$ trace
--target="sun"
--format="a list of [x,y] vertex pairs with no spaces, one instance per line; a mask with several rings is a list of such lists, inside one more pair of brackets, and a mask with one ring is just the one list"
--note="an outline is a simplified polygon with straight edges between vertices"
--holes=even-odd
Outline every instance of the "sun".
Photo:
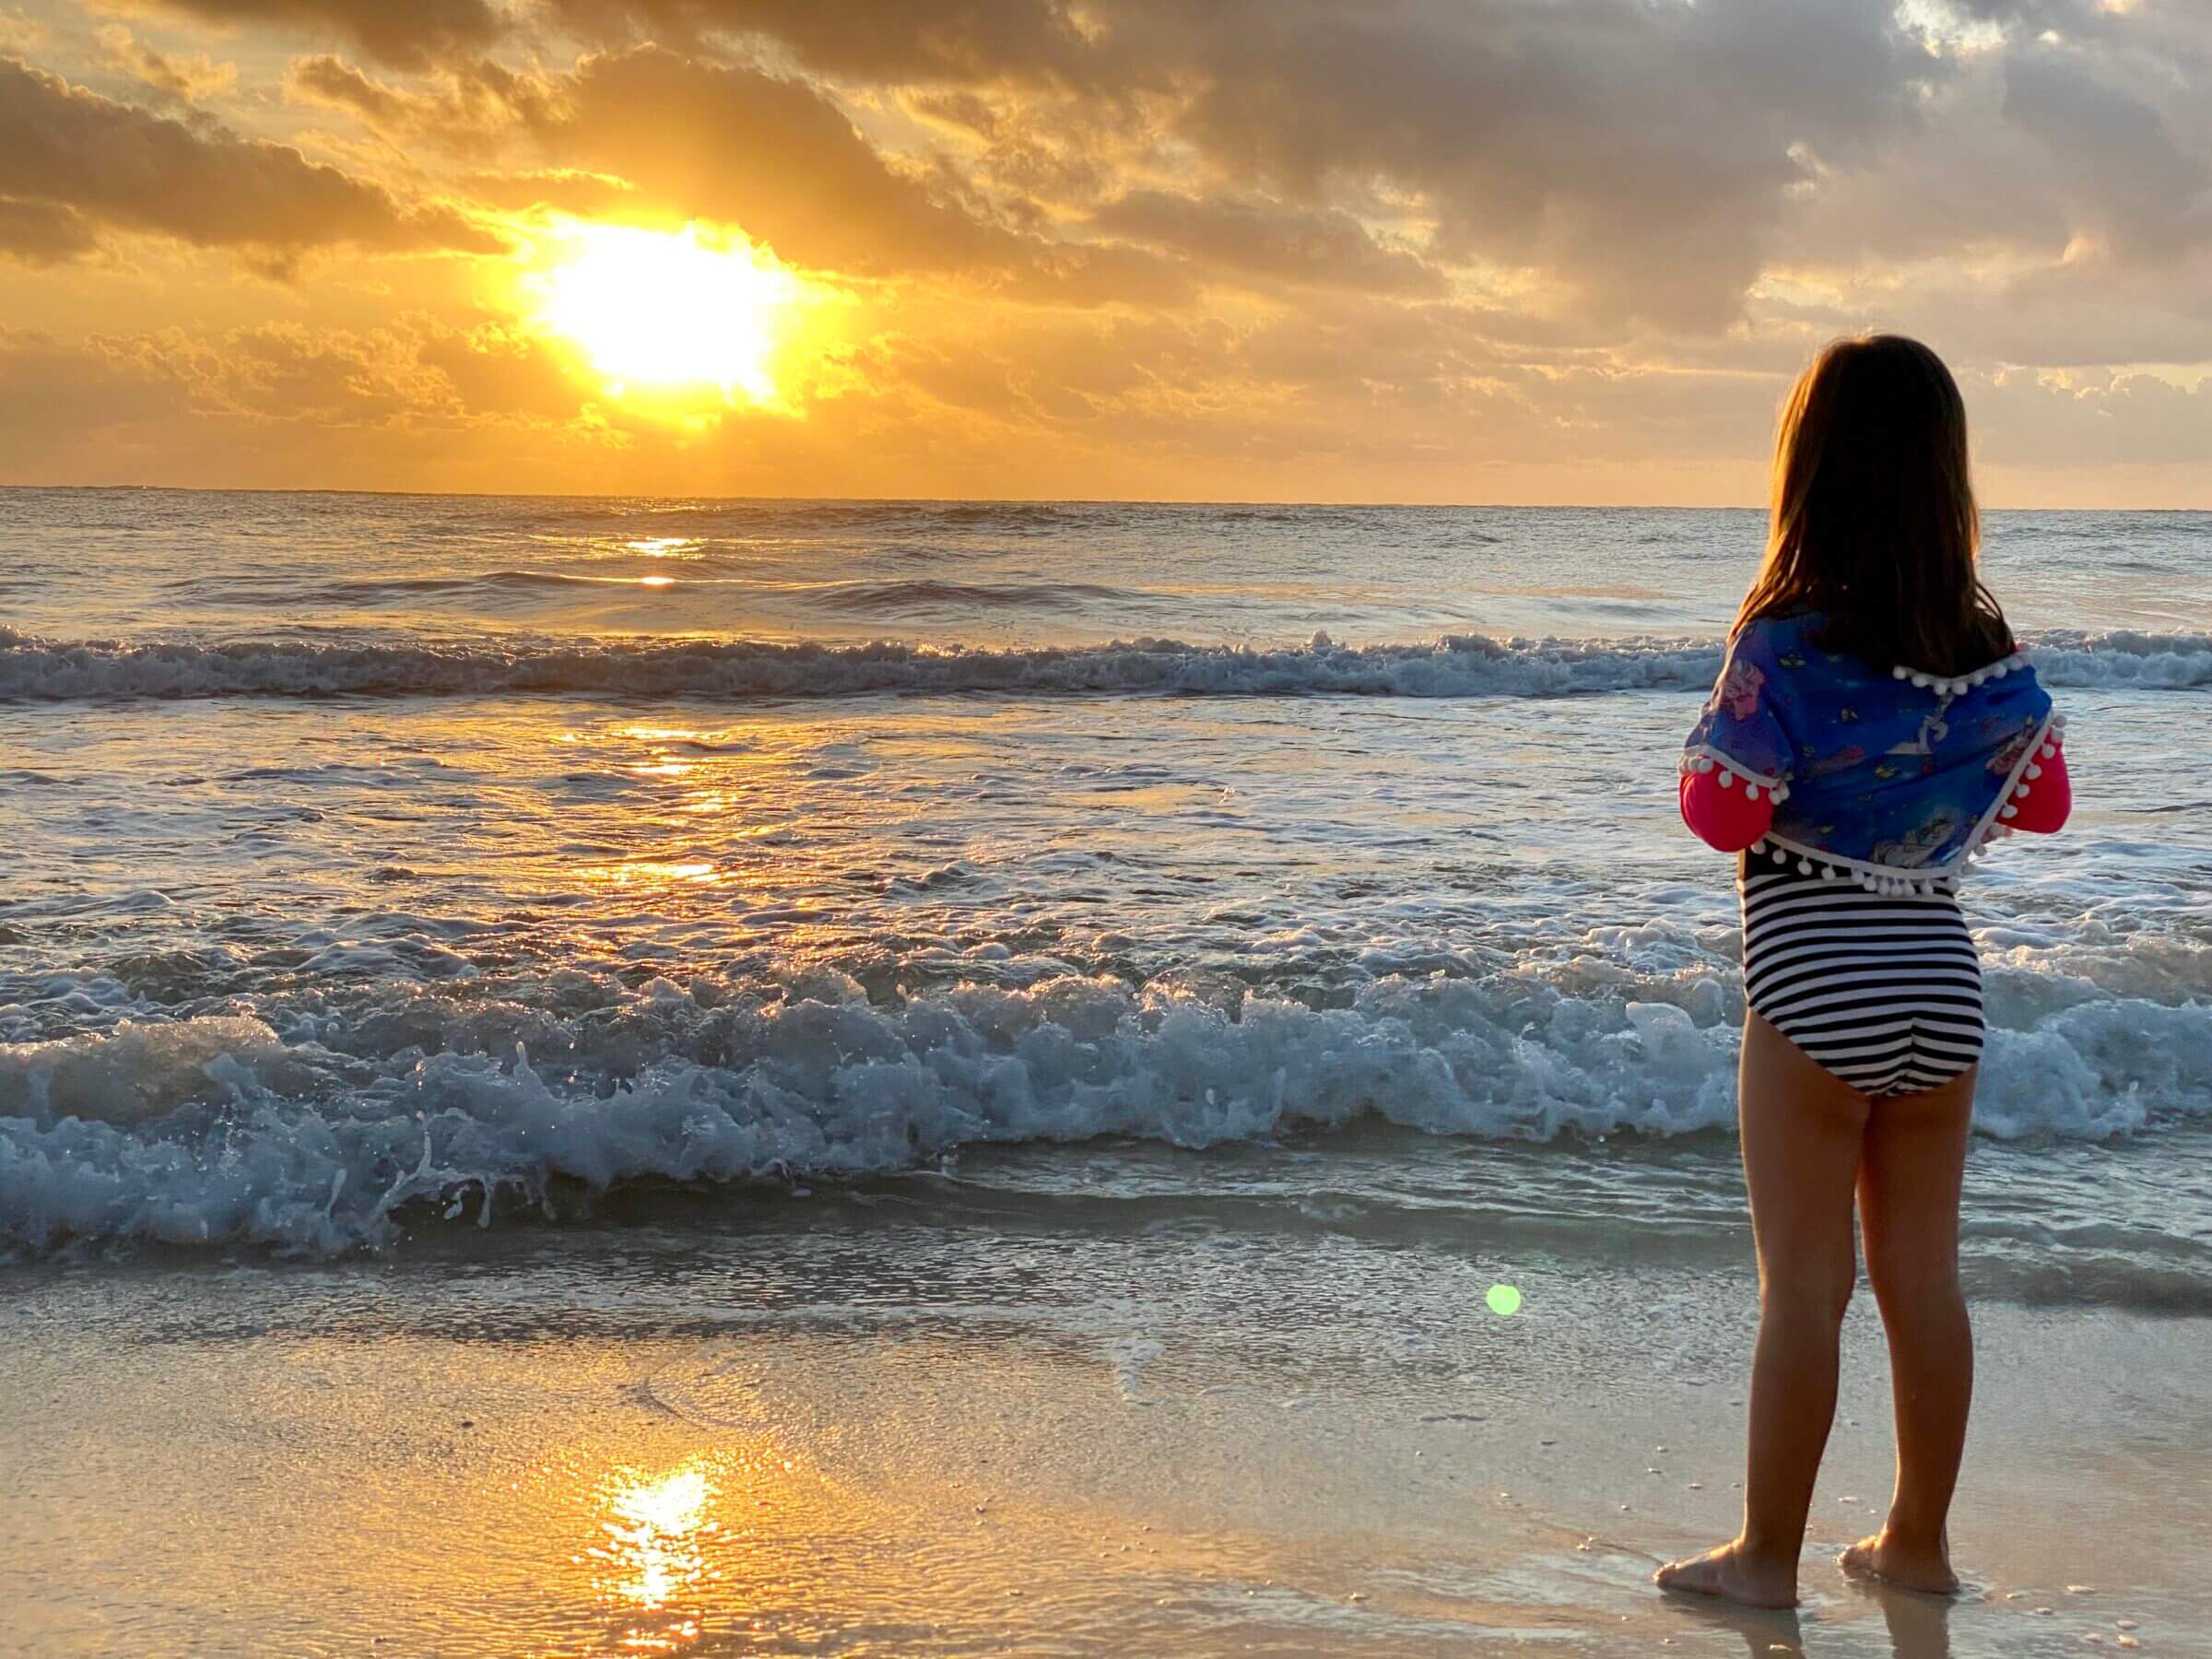
[[725,400],[769,404],[778,397],[771,359],[792,327],[805,288],[771,253],[738,235],[716,236],[695,222],[676,232],[576,222],[565,228],[545,252],[545,267],[533,281],[538,326],[573,344],[618,397],[634,387],[655,393],[718,391]]

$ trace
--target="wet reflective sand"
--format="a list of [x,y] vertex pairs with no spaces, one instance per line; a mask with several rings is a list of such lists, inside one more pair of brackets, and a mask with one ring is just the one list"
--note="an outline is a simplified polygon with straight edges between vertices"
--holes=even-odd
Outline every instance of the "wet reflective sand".
[[[18,1652],[494,1654],[1621,1653],[2004,1656],[2079,1651],[2090,1637],[2186,1653],[2212,1548],[2207,1325],[2082,1309],[1981,1308],[1983,1387],[1954,1536],[1974,1594],[1953,1608],[1844,1583],[1833,1554],[1876,1522],[1888,1472],[1879,1332],[1863,1305],[1847,1331],[1846,1388],[1794,1618],[1740,1615],[1661,1597],[1643,1582],[1656,1559],[1721,1535],[1733,1521],[1748,1284],[1742,1266],[1621,1265],[1547,1251],[1510,1264],[1418,1227],[1383,1241],[1168,1224],[1128,1229],[1003,1214],[993,1235],[890,1189],[756,1225],[703,1220],[518,1235],[481,1254],[327,1267],[194,1264],[28,1269],[6,1281],[0,1585]],[[1488,1310],[1482,1289],[1511,1271],[1526,1298],[1511,1316]]]

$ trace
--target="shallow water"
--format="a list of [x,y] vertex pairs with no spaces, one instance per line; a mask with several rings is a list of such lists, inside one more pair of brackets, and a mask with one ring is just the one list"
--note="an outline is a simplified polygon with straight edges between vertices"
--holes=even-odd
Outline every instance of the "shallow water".
[[[727,1201],[628,1188],[592,1226],[423,1233],[380,1259],[274,1263],[148,1246],[125,1264],[30,1263],[0,1278],[7,1505],[0,1505],[1,1650],[41,1654],[219,1653],[1124,1655],[1808,1654],[1817,1659],[2023,1659],[2135,1637],[2149,1653],[2197,1651],[2208,1542],[2207,1323],[2092,1308],[1981,1305],[1976,1426],[1952,1533],[1971,1591],[1955,1606],[1844,1581],[1835,1553],[1869,1526],[1889,1459],[1880,1332],[1864,1298],[1847,1322],[1845,1386],[1812,1513],[1797,1615],[1750,1615],[1653,1592],[1653,1562],[1726,1535],[1739,1501],[1741,1364],[1755,1311],[1747,1263],[1712,1248],[1719,1158],[1676,1159],[1670,1202],[1632,1212],[1640,1244],[1604,1256],[1571,1224],[1578,1206],[1653,1149],[1626,1139],[1568,1167],[1558,1205],[1478,1202],[1439,1143],[1369,1124],[1324,1148],[1023,1147],[977,1156],[967,1172]],[[1509,1272],[1525,1294],[1510,1318],[1485,1312],[1484,1290]]]
[[[582,1227],[677,1189],[700,1218],[823,1181],[887,1179],[994,1217],[1074,1203],[1166,1205],[1195,1226],[1387,1230],[1405,1212],[1596,1251],[1741,1252],[1729,1143],[1738,989],[1730,872],[1674,822],[1674,750],[1718,664],[1716,641],[1757,549],[1755,515],[1686,512],[750,503],[0,491],[0,1235],[19,1252],[109,1252],[149,1241],[343,1252],[492,1229]],[[2212,1306],[2212,514],[1993,514],[1988,569],[2071,721],[2078,810],[2064,836],[2007,841],[1966,891],[1989,968],[1992,1037],[1969,1210],[1971,1269],[1991,1293],[2178,1311]],[[1108,1136],[1075,1192],[1050,1147]],[[1158,1147],[1216,1148],[1212,1159],[1154,1165]]]

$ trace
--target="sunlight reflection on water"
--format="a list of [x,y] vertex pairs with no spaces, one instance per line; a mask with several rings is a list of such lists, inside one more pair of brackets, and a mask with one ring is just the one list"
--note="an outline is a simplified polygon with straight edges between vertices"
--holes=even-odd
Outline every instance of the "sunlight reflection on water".
[[616,1651],[633,1653],[675,1653],[690,1644],[700,1633],[701,1621],[695,1612],[671,1606],[679,1601],[695,1605],[717,1576],[709,1555],[723,1528],[712,1517],[722,1489],[715,1465],[696,1458],[655,1476],[625,1469],[611,1478],[604,1499],[600,1524],[604,1541],[586,1553],[602,1565],[594,1585],[601,1600],[658,1617],[624,1628],[613,1641]]

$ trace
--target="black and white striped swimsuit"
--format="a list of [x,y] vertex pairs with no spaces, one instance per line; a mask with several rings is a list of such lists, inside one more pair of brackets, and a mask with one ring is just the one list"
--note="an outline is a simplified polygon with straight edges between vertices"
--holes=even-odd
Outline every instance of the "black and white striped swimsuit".
[[1984,1030],[1980,964],[1954,889],[1944,884],[1927,895],[1884,893],[1747,858],[1739,863],[1746,989],[1749,1006],[1832,1075],[1871,1097],[1910,1094],[1940,1085],[1974,1065],[1982,1055]]

